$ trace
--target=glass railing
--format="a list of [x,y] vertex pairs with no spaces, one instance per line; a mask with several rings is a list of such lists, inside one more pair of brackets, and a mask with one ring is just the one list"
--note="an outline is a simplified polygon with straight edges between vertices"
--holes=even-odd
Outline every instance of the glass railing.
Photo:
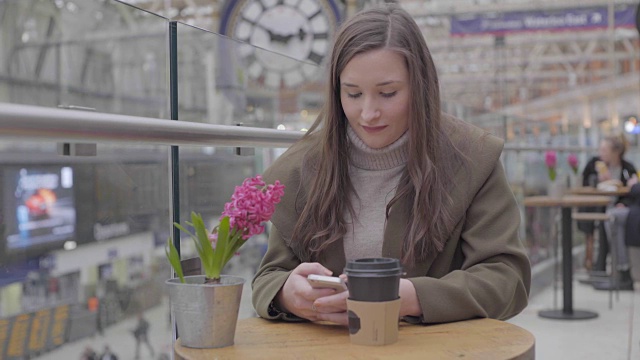
[[58,106],[88,108],[101,112],[164,118],[169,118],[167,20],[131,6],[114,1],[76,0],[72,1],[28,2],[15,0],[7,0],[0,3],[3,16],[0,42],[0,99],[4,102],[54,107]]
[[[17,0],[0,2],[3,20],[0,24],[0,152],[0,299],[0,358],[79,358],[90,349],[100,355],[107,346],[121,358],[134,358],[138,349],[142,358],[171,358],[173,336],[164,281],[172,276],[163,249],[172,232],[171,152],[178,147],[179,211],[184,221],[191,210],[201,212],[208,221],[214,223],[233,190],[245,177],[258,174],[303,133],[285,130],[303,128],[301,108],[308,109],[305,118],[309,120],[320,102],[291,102],[291,89],[279,92],[273,78],[262,78],[256,70],[240,65],[228,54],[249,50],[269,63],[305,68],[311,65],[239,43],[227,38],[166,19],[119,2],[86,0],[25,3]],[[231,262],[225,271],[251,279],[266,247],[266,234],[253,238]],[[137,348],[133,333],[140,315],[150,322],[149,337],[151,348]],[[171,93],[171,44],[177,47],[178,92]],[[239,317],[254,316],[248,280]],[[190,239],[181,239],[182,258],[194,256]],[[178,97],[178,108],[171,109],[172,96]],[[174,109],[181,121],[168,121]],[[315,92],[308,92],[306,99],[315,99]]]
[[[71,358],[80,357],[87,347],[99,352],[107,345],[123,358],[134,358],[136,346],[132,332],[141,314],[150,324],[149,340],[155,354],[171,354],[172,334],[164,282],[171,274],[164,252],[164,246],[171,235],[171,169],[168,162],[171,144],[195,144],[199,146],[180,146],[179,168],[180,212],[185,220],[190,211],[200,211],[209,224],[214,224],[234,189],[245,178],[261,172],[282,150],[300,137],[303,133],[258,128],[188,123],[110,114],[9,104],[0,104],[0,129],[5,138],[19,136],[22,149],[14,146],[18,141],[0,140],[7,150],[2,153],[1,190],[2,259],[0,269],[0,331],[4,353],[11,357]],[[230,263],[225,271],[251,279],[266,248],[266,234],[252,239]],[[76,145],[69,137],[97,143],[93,156],[62,156],[66,148]],[[249,280],[243,296],[240,318],[254,316]],[[230,142],[240,146],[267,144],[271,147],[253,148],[255,156],[236,155],[244,148],[229,147]],[[193,245],[189,239],[182,239],[182,258],[194,256]],[[56,123],[55,129],[47,129],[47,123]]]
[[319,112],[322,105],[322,88],[316,74],[317,65],[303,62],[198,28],[177,22],[178,85],[180,120],[217,124],[298,130],[309,127]]
[[[137,315],[142,314],[153,323],[150,333],[151,342],[157,354],[166,353],[171,344],[171,331],[167,321],[169,309],[164,293],[164,282],[170,273],[162,247],[166,240],[169,209],[167,147],[148,145],[98,145],[96,157],[61,156],[57,151],[58,143],[21,141],[25,147],[32,146],[33,152],[16,151],[6,152],[2,164],[2,263],[0,277],[0,319],[3,349],[6,358],[80,358],[85,348],[90,347],[99,353],[108,345],[122,358],[133,358],[135,354],[123,351],[136,348],[118,344],[136,344],[129,330],[135,328]],[[2,141],[4,146],[11,147],[11,143]]]

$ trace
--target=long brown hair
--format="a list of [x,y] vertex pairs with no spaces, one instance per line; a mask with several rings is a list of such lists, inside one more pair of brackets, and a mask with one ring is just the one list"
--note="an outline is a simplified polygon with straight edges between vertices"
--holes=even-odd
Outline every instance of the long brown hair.
[[415,260],[425,258],[429,253],[442,251],[446,239],[451,216],[449,208],[452,201],[447,192],[452,179],[454,165],[458,152],[442,128],[439,87],[435,66],[428,48],[419,28],[409,14],[398,6],[390,5],[360,12],[343,24],[336,37],[331,57],[325,107],[305,137],[309,141],[313,139],[319,141],[314,161],[309,162],[317,175],[302,181],[310,181],[310,186],[305,205],[293,232],[291,247],[304,259],[321,260],[324,251],[333,243],[341,239],[346,232],[344,212],[349,211],[355,217],[349,195],[353,190],[348,170],[349,154],[349,142],[347,136],[348,122],[342,108],[340,97],[340,75],[349,61],[356,55],[382,48],[397,52],[404,57],[409,75],[411,93],[408,148],[409,157],[394,197],[387,205],[386,212],[388,218],[390,209],[406,196],[411,208],[406,211],[410,214],[404,235],[399,233],[399,241],[403,241],[402,263],[413,264]]

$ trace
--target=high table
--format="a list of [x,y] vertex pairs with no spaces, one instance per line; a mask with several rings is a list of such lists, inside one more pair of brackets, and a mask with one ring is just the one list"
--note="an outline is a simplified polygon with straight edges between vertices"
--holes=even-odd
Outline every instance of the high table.
[[174,347],[176,359],[194,360],[225,359],[372,359],[535,359],[535,339],[531,333],[515,325],[501,321],[489,319],[477,319],[452,323],[425,326],[400,323],[398,342],[384,346],[367,346],[351,344],[347,327],[324,323],[290,323],[266,320],[259,318],[251,318],[238,321],[234,346],[217,349],[194,349],[181,346],[179,338]]
[[591,195],[614,196],[620,196],[628,194],[630,190],[630,187],[619,187],[615,190],[601,190],[597,188],[588,186],[583,186],[579,187],[570,188],[569,191],[571,194],[580,195]]
[[560,198],[554,198],[546,196],[538,196],[526,197],[524,200],[524,206],[533,207],[561,207],[562,211],[562,261],[563,283],[563,308],[560,310],[543,310],[538,313],[540,317],[565,320],[586,319],[594,318],[598,316],[596,312],[584,310],[574,310],[572,294],[573,288],[572,247],[572,221],[571,212],[573,207],[594,206],[607,206],[611,201],[609,196],[583,195],[566,195]]

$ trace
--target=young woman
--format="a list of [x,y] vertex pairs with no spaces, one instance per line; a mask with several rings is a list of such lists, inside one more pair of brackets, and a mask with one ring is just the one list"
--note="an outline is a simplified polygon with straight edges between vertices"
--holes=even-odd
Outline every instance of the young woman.
[[[624,135],[612,135],[604,138],[600,141],[597,157],[593,157],[585,166],[583,173],[583,186],[594,186],[604,181],[619,180],[620,184],[625,186],[634,184],[637,178],[635,166],[623,158],[627,148],[627,144]],[[599,238],[599,251],[595,266],[592,267],[594,243],[594,222],[582,221],[578,223],[578,228],[585,233],[586,237],[585,268],[588,270],[604,271],[606,267],[606,260],[609,246],[604,231],[601,230]],[[616,207],[627,207],[630,201],[629,197],[624,196],[616,198]],[[605,212],[603,208],[585,208],[580,211]],[[627,184],[630,180],[633,184]]]
[[390,257],[400,259],[406,274],[400,283],[401,315],[407,320],[426,323],[440,323],[479,317],[504,319],[514,316],[526,306],[530,284],[530,264],[518,236],[519,212],[499,159],[503,145],[502,141],[473,126],[441,113],[438,81],[435,66],[420,30],[407,12],[394,5],[359,13],[342,25],[334,44],[327,84],[326,103],[322,113],[305,137],[285,152],[264,174],[269,181],[277,179],[286,185],[285,194],[273,217],[268,249],[253,282],[253,303],[259,315],[267,319],[324,320],[346,325],[346,292],[336,293],[331,289],[313,289],[305,278],[310,274],[340,276],[347,260],[370,257]]

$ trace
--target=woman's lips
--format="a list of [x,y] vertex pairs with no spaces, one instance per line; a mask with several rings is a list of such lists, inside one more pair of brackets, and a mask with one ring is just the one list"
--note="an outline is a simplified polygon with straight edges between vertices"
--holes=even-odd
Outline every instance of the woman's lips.
[[373,126],[375,127],[369,126],[362,126],[363,129],[368,133],[375,133],[379,132],[383,130],[388,126],[384,125],[382,126]]

